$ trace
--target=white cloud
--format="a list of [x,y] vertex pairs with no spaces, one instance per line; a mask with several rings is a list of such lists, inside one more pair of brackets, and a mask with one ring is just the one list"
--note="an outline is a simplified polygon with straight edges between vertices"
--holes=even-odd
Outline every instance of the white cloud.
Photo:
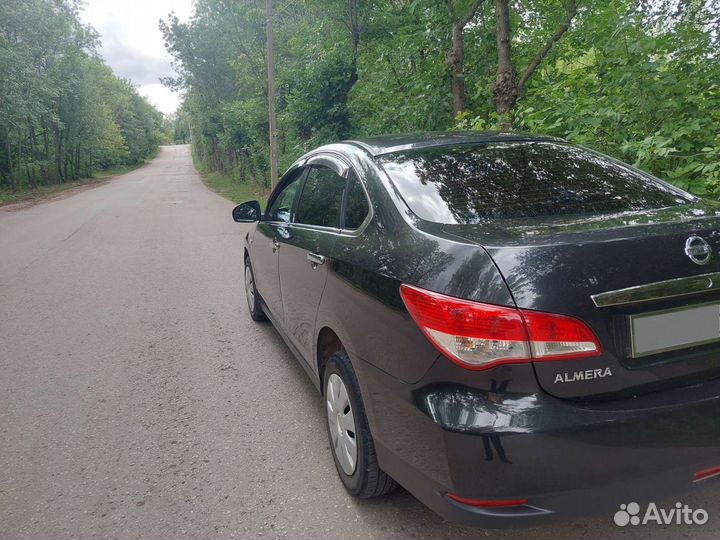
[[139,85],[138,92],[145,97],[163,113],[168,114],[175,112],[179,106],[182,100],[182,96],[159,83]]
[[171,57],[166,51],[158,24],[160,19],[167,19],[169,12],[174,12],[182,20],[188,20],[192,13],[193,0],[86,0],[81,16],[83,21],[92,25],[99,32],[102,43],[99,52],[118,77],[130,79],[139,87],[139,92],[165,113],[175,112],[182,98],[159,84],[159,78],[174,75],[171,65]]

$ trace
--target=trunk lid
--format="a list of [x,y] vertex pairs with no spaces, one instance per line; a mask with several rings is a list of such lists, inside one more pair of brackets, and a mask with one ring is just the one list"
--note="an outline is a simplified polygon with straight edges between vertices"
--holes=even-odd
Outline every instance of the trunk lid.
[[[539,383],[549,394],[565,398],[602,398],[643,393],[666,387],[691,384],[720,375],[720,341],[642,355],[633,352],[631,346],[631,316],[704,304],[718,303],[718,338],[720,334],[720,277],[699,277],[688,282],[681,279],[720,272],[720,206],[709,203],[693,203],[667,209],[576,219],[568,218],[488,221],[475,225],[443,225],[444,232],[483,246],[498,267],[518,307],[573,316],[589,324],[603,347],[602,355],[592,358],[534,363]],[[711,248],[710,260],[701,265],[693,262],[686,252],[686,243],[692,235],[701,237]],[[682,281],[644,288],[594,301],[592,295],[678,279]]]

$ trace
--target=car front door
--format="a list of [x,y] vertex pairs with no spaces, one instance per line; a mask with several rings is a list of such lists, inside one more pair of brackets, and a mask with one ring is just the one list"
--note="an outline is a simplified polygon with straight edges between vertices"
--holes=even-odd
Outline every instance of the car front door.
[[304,180],[302,190],[288,237],[280,239],[280,278],[284,316],[284,327],[291,340],[310,365],[314,368],[313,356],[316,313],[322,296],[330,263],[329,257],[340,230],[340,216],[347,175],[349,168],[344,162],[331,156],[317,156],[310,159],[307,164],[308,171]]
[[296,205],[305,172],[305,169],[298,169],[289,173],[288,178],[283,180],[277,193],[272,196],[267,210],[258,224],[252,243],[252,260],[255,281],[257,290],[266,305],[269,309],[271,318],[282,324],[284,316],[279,271],[279,249],[282,239],[291,235],[289,227]]

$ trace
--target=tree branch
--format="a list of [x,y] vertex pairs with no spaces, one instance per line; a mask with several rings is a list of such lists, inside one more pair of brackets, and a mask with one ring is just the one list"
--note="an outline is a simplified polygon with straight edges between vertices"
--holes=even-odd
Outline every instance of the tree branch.
[[455,22],[456,13],[455,15],[455,6],[453,0],[446,0],[446,2],[448,13],[453,23],[463,29],[473,18],[482,4],[483,4],[484,0],[474,0],[473,4],[468,11],[465,16]]
[[466,15],[459,22],[460,26],[464,28],[474,17],[481,5],[483,4],[484,0],[475,0]]
[[577,12],[576,0],[569,0],[567,8],[567,14],[565,19],[556,33],[549,39],[545,45],[537,54],[530,63],[527,69],[517,85],[519,95],[522,92],[525,85],[554,46],[570,28],[571,23]]
[[259,65],[251,54],[250,50],[243,45],[236,41],[236,46],[239,52],[243,54],[247,60],[251,71],[262,87],[264,87],[264,92],[267,94],[266,76],[264,74],[264,70],[261,70]]
[[451,20],[455,19],[454,18],[454,5],[453,0],[446,0],[447,9]]

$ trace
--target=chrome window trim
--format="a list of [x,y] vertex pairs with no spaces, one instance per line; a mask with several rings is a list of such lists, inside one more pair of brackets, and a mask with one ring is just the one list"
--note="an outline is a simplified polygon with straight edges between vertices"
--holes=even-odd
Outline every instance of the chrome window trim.
[[328,227],[316,225],[297,223],[271,222],[267,222],[268,224],[281,227],[301,229],[302,230],[309,230],[346,237],[355,237],[361,235],[370,223],[372,217],[372,213],[371,211],[359,228],[354,230],[341,229],[336,227]]
[[342,230],[336,227],[328,227],[316,225],[299,223],[295,222],[288,224],[289,228],[329,233],[330,234],[340,234],[341,231]]
[[310,230],[347,237],[355,237],[360,235],[367,227],[371,221],[372,217],[372,208],[371,210],[366,218],[359,228],[354,230],[342,229],[335,227],[330,227],[292,222],[292,223],[272,221],[265,221],[269,225],[278,227],[295,228],[305,230]]
[[639,303],[657,300],[680,297],[694,294],[716,292],[720,291],[720,272],[702,274],[651,283],[590,295],[595,306],[600,308]]
[[[315,165],[327,166],[343,177],[349,182],[349,173],[352,171],[355,177],[360,184],[366,199],[369,210],[364,220],[357,229],[351,229],[335,227],[330,227],[292,222],[288,223],[282,222],[266,222],[273,225],[297,227],[301,229],[318,231],[345,237],[356,237],[362,234],[371,222],[374,216],[374,209],[365,184],[355,169],[343,155],[333,151],[325,151],[309,156],[301,166],[308,167]],[[341,211],[345,210],[344,206]]]

